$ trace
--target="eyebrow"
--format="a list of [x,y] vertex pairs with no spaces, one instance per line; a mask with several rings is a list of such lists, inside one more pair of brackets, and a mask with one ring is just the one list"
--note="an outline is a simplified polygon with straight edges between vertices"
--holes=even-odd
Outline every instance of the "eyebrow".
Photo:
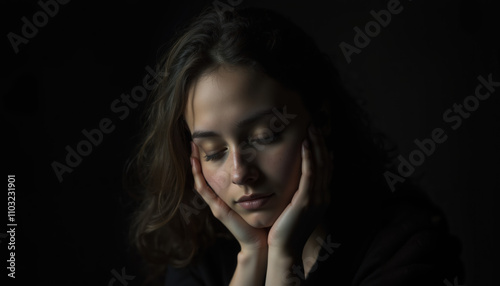
[[[266,110],[259,111],[252,114],[246,118],[236,123],[235,126],[238,128],[240,128],[248,126],[254,123],[262,118],[262,116],[273,114],[273,113],[274,108],[266,109]],[[213,131],[194,131],[192,135],[192,139],[198,138],[219,137],[221,135]]]
[[193,139],[198,138],[203,138],[214,137],[221,136],[217,133],[212,131],[195,131],[194,133],[193,131],[192,137]]

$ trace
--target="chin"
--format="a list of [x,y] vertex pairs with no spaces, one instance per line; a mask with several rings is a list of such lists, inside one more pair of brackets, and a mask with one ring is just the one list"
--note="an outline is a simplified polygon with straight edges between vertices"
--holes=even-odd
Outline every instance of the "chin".
[[274,223],[276,220],[278,218],[270,214],[256,212],[248,215],[244,218],[247,223],[251,226],[255,228],[267,228],[271,227]]

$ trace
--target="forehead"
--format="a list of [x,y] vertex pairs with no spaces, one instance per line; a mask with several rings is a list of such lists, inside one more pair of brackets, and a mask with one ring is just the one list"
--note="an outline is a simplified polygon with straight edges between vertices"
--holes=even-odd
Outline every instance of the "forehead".
[[293,106],[297,106],[299,99],[297,95],[290,91],[285,89],[274,80],[264,74],[242,67],[222,67],[214,71],[199,78],[189,89],[188,99],[184,115],[190,129],[192,132],[196,128],[208,129],[212,130],[220,127],[227,126],[244,117],[249,113],[273,107]]

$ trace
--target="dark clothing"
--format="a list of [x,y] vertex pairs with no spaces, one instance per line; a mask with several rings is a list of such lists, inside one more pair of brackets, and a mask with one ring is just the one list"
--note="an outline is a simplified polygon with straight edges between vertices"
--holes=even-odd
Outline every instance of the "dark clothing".
[[[462,280],[463,272],[461,262],[459,261],[460,245],[456,239],[449,235],[444,217],[440,212],[429,204],[413,199],[393,198],[377,206],[367,207],[366,211],[356,217],[354,212],[350,213],[353,217],[345,217],[334,220],[328,236],[319,242],[322,246],[316,262],[307,278],[303,280],[303,267],[296,265],[291,270],[289,281],[297,281],[289,285],[348,285],[364,286],[381,285],[385,286],[434,285],[450,285],[443,281],[448,280],[452,284],[457,275]],[[181,269],[169,267],[166,274],[165,286],[191,286],[196,285],[215,286],[228,285],[236,267],[239,244],[234,240],[219,239],[216,243],[188,267]]]

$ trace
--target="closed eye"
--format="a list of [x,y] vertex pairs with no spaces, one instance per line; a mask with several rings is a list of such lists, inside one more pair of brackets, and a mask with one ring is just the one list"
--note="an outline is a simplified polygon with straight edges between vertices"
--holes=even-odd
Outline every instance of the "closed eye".
[[258,136],[257,138],[253,139],[249,139],[249,143],[252,145],[256,145],[254,144],[260,145],[264,145],[273,143],[277,141],[280,137],[280,133],[272,133],[269,135]]
[[226,150],[225,148],[225,150],[218,152],[214,154],[208,155],[208,154],[204,156],[206,162],[207,161],[214,161],[219,159],[223,157]]
[[[258,136],[257,138],[249,139],[248,142],[249,144],[254,146],[257,145],[267,145],[275,142],[279,140],[281,134],[279,133],[273,133],[269,135]],[[216,161],[220,159],[224,156],[227,149],[222,150],[222,151],[209,155],[208,154],[204,156],[205,161]]]

